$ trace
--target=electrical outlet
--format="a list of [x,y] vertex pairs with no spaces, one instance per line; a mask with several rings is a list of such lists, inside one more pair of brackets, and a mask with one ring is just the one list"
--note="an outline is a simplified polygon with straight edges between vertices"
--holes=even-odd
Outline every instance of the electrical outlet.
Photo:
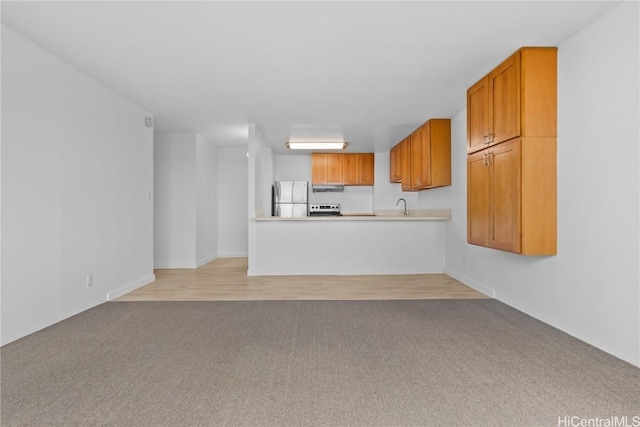
[[86,286],[89,287],[93,286],[93,276],[92,274],[88,274],[86,277]]

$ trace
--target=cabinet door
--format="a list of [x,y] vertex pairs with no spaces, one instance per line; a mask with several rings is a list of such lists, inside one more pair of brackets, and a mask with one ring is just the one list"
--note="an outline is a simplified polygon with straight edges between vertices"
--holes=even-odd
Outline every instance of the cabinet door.
[[420,145],[421,147],[419,171],[420,179],[420,188],[425,188],[431,186],[432,182],[432,152],[431,139],[432,133],[431,122],[429,121],[421,128],[420,137]]
[[410,137],[404,139],[401,143],[400,147],[401,163],[401,178],[402,191],[411,191],[411,165],[410,161],[411,157],[411,150]]
[[467,165],[467,235],[468,243],[477,245],[488,246],[490,205],[490,195],[489,168],[487,164],[487,152],[485,151],[477,152],[468,156]]
[[390,183],[396,183],[401,182],[401,173],[400,175],[401,167],[400,144],[395,145],[390,151]]
[[374,153],[350,153],[342,155],[343,161],[343,185],[374,185]]
[[422,145],[421,141],[422,137],[422,130],[419,128],[410,135],[410,189],[415,190],[422,186],[421,175]]
[[327,184],[343,184],[343,154],[339,153],[326,153],[327,159]]
[[343,154],[339,153],[312,153],[312,184],[343,184]]
[[485,147],[485,142],[488,142],[489,132],[489,87],[488,89],[489,78],[485,77],[467,90],[467,148],[469,153],[477,151]]
[[427,123],[414,132],[411,136],[411,189],[416,190],[427,188],[431,185],[431,122]]
[[358,164],[358,154],[343,154],[343,181],[344,185],[358,185],[359,183],[357,166]]
[[327,153],[312,153],[312,184],[327,184],[327,172],[328,168],[327,163]]
[[490,209],[491,213],[489,229],[489,246],[498,249],[514,252],[520,252],[520,140],[516,140],[497,145],[487,150],[487,161],[489,165],[491,188],[491,199]]
[[357,155],[358,182],[359,185],[374,185],[375,171],[375,158],[373,153],[361,153]]
[[430,149],[430,183],[428,188],[433,188],[451,185],[451,119],[430,119],[429,143]]
[[489,99],[489,126],[490,142],[496,144],[520,136],[520,51],[514,54],[497,67],[489,74],[489,86],[491,95]]

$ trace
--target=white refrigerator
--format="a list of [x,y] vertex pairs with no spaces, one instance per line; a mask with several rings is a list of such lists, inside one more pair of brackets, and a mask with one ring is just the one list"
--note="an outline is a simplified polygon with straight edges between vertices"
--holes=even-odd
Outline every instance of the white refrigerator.
[[308,216],[308,182],[304,181],[275,181],[273,187],[273,204],[272,215],[280,217],[303,217]]

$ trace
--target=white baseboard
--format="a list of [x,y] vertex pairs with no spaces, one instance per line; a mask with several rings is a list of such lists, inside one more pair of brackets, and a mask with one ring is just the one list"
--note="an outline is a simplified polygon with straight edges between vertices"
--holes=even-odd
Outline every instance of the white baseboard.
[[180,263],[162,263],[162,262],[154,264],[154,269],[196,269],[220,257],[217,255],[213,255],[208,257],[207,257],[197,261],[195,264],[188,263],[184,264]]
[[154,265],[154,269],[193,269],[197,268],[196,264],[190,264],[188,265],[184,264],[162,263],[155,263]]
[[219,254],[219,258],[233,258],[244,257],[248,257],[248,253],[244,252],[245,253],[221,253]]
[[196,268],[198,268],[218,258],[218,255],[214,255],[207,257],[200,260],[196,262]]
[[152,274],[115,290],[108,293],[107,296],[107,302],[115,299],[132,291],[152,282],[155,281],[155,276],[156,275]]
[[446,267],[444,269],[444,273],[450,276],[468,286],[492,298],[496,298],[495,290],[463,274],[453,270]]

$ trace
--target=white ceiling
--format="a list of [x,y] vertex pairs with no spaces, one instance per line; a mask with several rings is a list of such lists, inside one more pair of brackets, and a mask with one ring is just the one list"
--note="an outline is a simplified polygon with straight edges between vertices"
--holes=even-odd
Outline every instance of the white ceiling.
[[464,109],[466,89],[520,46],[556,46],[619,4],[611,1],[488,2],[434,1],[219,2],[153,1],[129,2],[1,2],[2,23],[156,115],[155,130],[197,132],[221,145],[246,144],[249,123],[256,123],[276,153],[285,152],[284,143],[289,136],[344,136],[350,143],[349,151],[385,151],[429,118],[452,116]]

